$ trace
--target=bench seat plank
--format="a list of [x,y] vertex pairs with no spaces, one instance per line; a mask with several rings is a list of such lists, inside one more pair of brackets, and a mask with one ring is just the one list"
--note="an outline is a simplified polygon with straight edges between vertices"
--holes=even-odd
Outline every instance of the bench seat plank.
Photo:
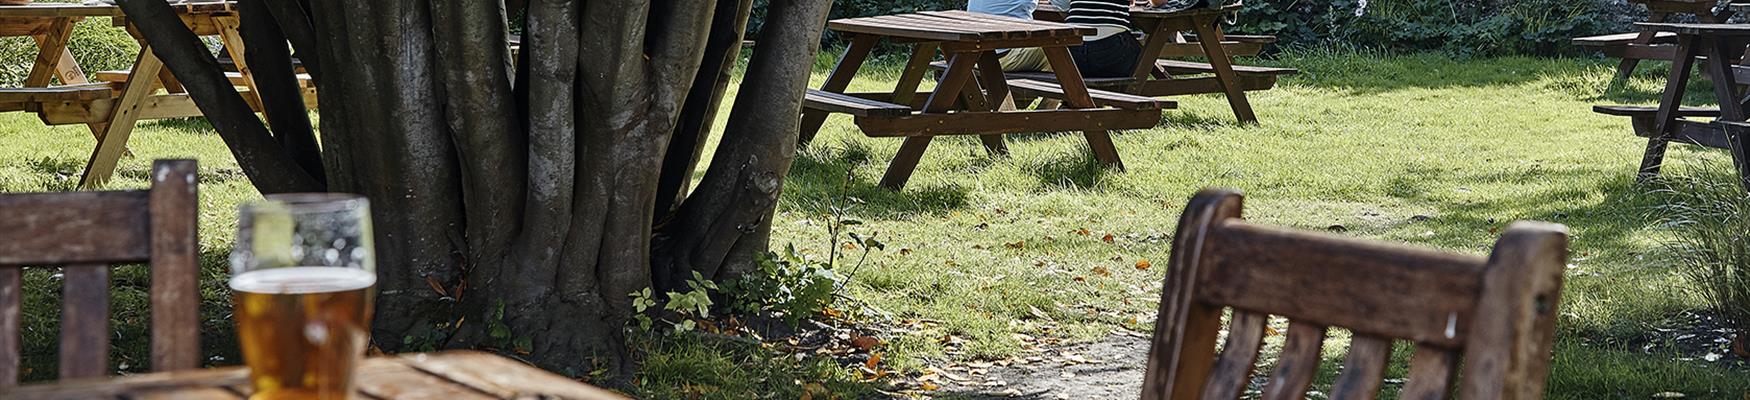
[[907,106],[814,89],[806,91],[805,100],[805,108],[815,110],[848,114],[860,117],[894,117],[910,115],[913,110]]
[[[1608,46],[1625,45],[1633,43],[1639,36],[1640,32],[1629,32],[1627,33],[1622,33],[1581,37],[1572,39],[1571,44],[1579,46]],[[1657,32],[1653,38],[1653,43],[1674,43],[1677,35],[1671,32]]]
[[[1096,104],[1131,110],[1148,109],[1176,108],[1176,103],[1171,101],[1159,100],[1149,97],[1128,94],[1102,90],[1089,89],[1089,94]],[[1065,94],[1059,84],[1028,79],[1010,79],[1007,84],[1019,94],[1062,99]]]
[[[1156,66],[1172,73],[1213,73],[1215,69],[1208,63],[1178,60],[1163,59],[1156,61]],[[1253,66],[1233,65],[1234,72],[1243,75],[1279,75],[1298,74],[1299,70],[1291,68],[1284,68]]]
[[62,101],[87,101],[114,97],[114,86],[108,83],[92,83],[75,85],[44,87],[18,88],[0,88],[0,103],[20,103]]

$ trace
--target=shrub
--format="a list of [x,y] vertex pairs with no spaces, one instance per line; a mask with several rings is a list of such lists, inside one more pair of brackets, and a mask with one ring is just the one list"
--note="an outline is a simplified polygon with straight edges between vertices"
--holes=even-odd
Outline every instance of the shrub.
[[[1669,216],[1667,226],[1671,227],[1673,236],[1665,244],[1684,274],[1695,284],[1703,298],[1730,323],[1738,328],[1741,341],[1750,333],[1750,195],[1731,178],[1734,174],[1709,174],[1705,178],[1679,178],[1667,191],[1671,199],[1664,208]],[[1730,171],[1730,168],[1720,167],[1714,169]]]
[[1335,44],[1395,51],[1417,51],[1436,50],[1459,56],[1487,56],[1517,54],[1544,55],[1575,54],[1585,50],[1570,45],[1568,41],[1575,37],[1606,33],[1629,28],[1618,21],[1633,20],[1620,15],[1633,9],[1612,6],[1607,0],[1526,0],[1518,1],[1484,0],[1343,0],[1318,1],[1294,0],[1290,1],[1246,1],[1237,19],[1238,25],[1228,30],[1238,33],[1276,35],[1281,45],[1320,46]]

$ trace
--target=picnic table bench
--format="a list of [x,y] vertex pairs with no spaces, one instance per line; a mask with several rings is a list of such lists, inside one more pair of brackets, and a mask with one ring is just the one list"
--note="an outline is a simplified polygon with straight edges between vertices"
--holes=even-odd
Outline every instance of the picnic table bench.
[[[46,125],[86,124],[98,140],[81,179],[81,188],[93,188],[108,180],[125,151],[127,141],[136,122],[140,120],[202,116],[199,109],[127,20],[119,7],[105,4],[39,3],[13,6],[0,6],[0,36],[32,36],[39,48],[35,63],[22,88],[0,88],[0,112],[20,111],[36,113]],[[218,37],[229,55],[234,71],[226,74],[254,110],[262,110],[253,79],[244,57],[245,48],[238,30],[239,24],[234,1],[209,1],[173,4],[173,8],[192,32],[198,35]],[[73,24],[87,17],[112,17],[112,25],[124,28],[141,43],[139,54],[131,69],[124,71],[98,71],[89,74],[80,67],[67,47]],[[299,81],[307,107],[316,107],[314,87],[307,75],[299,75]],[[60,85],[52,84],[58,78]]]
[[[1657,107],[1607,105],[1594,107],[1594,111],[1605,114],[1632,117],[1636,135],[1649,138],[1638,176],[1643,181],[1658,175],[1668,143],[1675,142],[1730,150],[1741,185],[1750,190],[1750,155],[1747,151],[1750,123],[1746,123],[1746,99],[1740,85],[1750,81],[1750,66],[1735,65],[1732,60],[1745,51],[1746,43],[1750,43],[1750,24],[1698,23],[1636,23],[1644,29],[1672,34],[1675,40],[1675,54],[1666,86]],[[1682,102],[1688,82],[1699,60],[1713,84],[1718,108],[1683,107]],[[1690,117],[1709,117],[1713,120],[1703,121]]]
[[[881,186],[897,190],[904,185],[935,135],[979,134],[988,152],[996,156],[1008,152],[1001,135],[1010,133],[1065,131],[1083,131],[1094,157],[1108,167],[1123,168],[1107,130],[1151,128],[1158,123],[1163,109],[1174,107],[1174,103],[1136,95],[1088,89],[1068,50],[1094,31],[1060,23],[1009,18],[958,11],[940,11],[919,13],[833,20],[827,28],[850,35],[853,40],[820,89],[806,92],[800,141],[811,141],[829,113],[850,114],[864,134],[873,137],[904,137],[904,142],[881,180]],[[877,42],[884,38],[914,45],[914,51],[892,92],[846,93],[847,87]],[[996,49],[1041,47],[1055,71],[1050,80],[1007,79],[1000,68]],[[1067,106],[1062,109],[1014,110],[1013,94],[1057,99]],[[938,49],[948,61],[933,92],[917,91]]]
[[[1257,119],[1245,92],[1272,89],[1280,75],[1298,74],[1297,69],[1233,65],[1232,57],[1236,55],[1256,55],[1264,44],[1275,41],[1271,36],[1227,36],[1219,27],[1223,16],[1239,10],[1238,4],[1216,8],[1194,8],[1178,11],[1169,11],[1142,6],[1133,6],[1130,12],[1132,23],[1144,33],[1140,60],[1154,60],[1153,64],[1140,61],[1131,76],[1118,78],[1099,78],[1087,80],[1090,87],[1153,97],[1211,93],[1224,93],[1238,121],[1252,123]],[[1066,12],[1047,2],[1041,2],[1033,15],[1037,20],[1060,21],[1067,17]],[[1033,79],[1050,79],[1038,73],[1010,72],[1011,76]],[[1203,57],[1207,62],[1176,60],[1170,57]],[[1195,35],[1183,35],[1189,30]]]
[[[1676,57],[1675,34],[1639,26],[1638,31],[1576,38],[1570,42],[1576,46],[1597,47],[1607,56],[1621,59],[1616,71],[1615,79],[1619,80],[1628,78],[1641,60],[1671,60]],[[1627,0],[1645,6],[1649,12],[1647,23],[1664,23],[1674,16],[1692,15],[1702,23],[1722,23],[1736,11],[1715,13],[1714,7],[1718,4],[1717,0]],[[1750,2],[1734,4],[1733,6],[1750,6]]]

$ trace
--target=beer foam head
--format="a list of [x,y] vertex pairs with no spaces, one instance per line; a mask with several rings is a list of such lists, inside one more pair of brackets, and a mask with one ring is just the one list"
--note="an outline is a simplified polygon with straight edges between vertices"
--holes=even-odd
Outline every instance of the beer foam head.
[[269,294],[299,294],[336,292],[363,289],[374,285],[376,277],[373,272],[355,268],[335,267],[285,267],[256,270],[236,275],[229,282],[229,286],[235,291]]

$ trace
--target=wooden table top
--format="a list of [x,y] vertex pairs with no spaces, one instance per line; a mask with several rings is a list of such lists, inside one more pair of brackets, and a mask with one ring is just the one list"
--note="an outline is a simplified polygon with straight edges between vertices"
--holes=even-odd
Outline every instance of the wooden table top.
[[956,11],[935,11],[907,14],[841,19],[830,21],[827,26],[835,31],[918,40],[966,42],[983,42],[1025,39],[1076,38],[1094,34],[1096,30],[1059,23]]
[[[1177,18],[1210,14],[1220,14],[1237,11],[1241,8],[1241,4],[1227,4],[1219,9],[1200,7],[1174,11],[1138,5],[1132,5],[1130,12],[1132,18]],[[1048,2],[1040,2],[1035,11],[1035,15],[1043,14],[1054,16],[1056,20],[1060,20],[1067,15],[1067,12]]]
[[1750,24],[1716,23],[1652,23],[1641,22],[1634,24],[1643,28],[1689,35],[1712,34],[1710,35],[1743,36],[1750,35]]
[[[591,400],[626,400],[626,397],[499,356],[473,351],[449,351],[370,358],[360,365],[357,374],[359,399],[438,398],[449,400],[547,398]],[[241,400],[251,393],[247,370],[241,366],[144,374],[102,379],[71,380],[21,387],[0,394],[0,399],[224,399]]]
[[[104,4],[63,3],[33,3],[24,5],[8,5],[0,6],[0,17],[24,17],[47,18],[78,17],[121,17],[125,16],[122,10],[116,5]],[[208,0],[174,4],[170,5],[178,14],[222,14],[235,12],[235,0]]]

